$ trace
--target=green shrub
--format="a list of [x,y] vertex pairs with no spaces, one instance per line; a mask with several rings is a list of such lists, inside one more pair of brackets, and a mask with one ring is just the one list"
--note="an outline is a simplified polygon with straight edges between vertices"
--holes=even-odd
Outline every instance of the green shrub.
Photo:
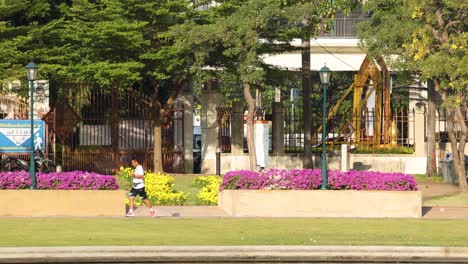
[[366,154],[370,153],[377,154],[412,154],[414,153],[414,149],[409,147],[402,147],[382,148],[370,148],[360,147],[355,150],[353,150],[353,153],[362,154]]

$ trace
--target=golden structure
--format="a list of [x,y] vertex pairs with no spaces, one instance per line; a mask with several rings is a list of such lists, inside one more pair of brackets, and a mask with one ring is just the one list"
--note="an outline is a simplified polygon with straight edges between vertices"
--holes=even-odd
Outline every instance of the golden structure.
[[[355,74],[354,81],[345,92],[335,105],[329,112],[326,120],[330,120],[337,111],[342,103],[352,90],[353,92],[353,119],[351,124],[354,135],[353,136],[354,142],[365,142],[372,143],[376,145],[387,144],[394,140],[396,144],[395,129],[392,129],[390,102],[390,77],[388,68],[381,56],[377,56],[373,58],[368,55],[364,60],[358,72]],[[372,120],[366,120],[364,114],[369,106],[368,99],[375,91],[375,104],[372,106],[374,111]],[[373,134],[366,132],[366,128],[365,124],[370,121],[373,123]],[[321,131],[322,127],[317,130]]]

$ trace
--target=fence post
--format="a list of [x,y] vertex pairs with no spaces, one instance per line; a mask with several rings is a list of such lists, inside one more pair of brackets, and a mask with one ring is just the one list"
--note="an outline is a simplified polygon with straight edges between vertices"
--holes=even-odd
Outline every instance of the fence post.
[[201,173],[210,174],[214,174],[216,166],[216,150],[218,143],[217,135],[218,136],[217,128],[218,130],[217,114],[216,107],[220,105],[222,101],[222,96],[217,88],[217,81],[213,80],[206,83],[205,88],[201,97],[202,108],[201,125],[202,136],[201,159]]
[[[413,112],[414,116],[414,134],[413,138],[415,139],[415,155],[421,157],[426,156],[425,143],[425,137],[424,132],[425,134],[424,121],[425,123],[424,107],[416,107]],[[408,135],[409,138],[412,135]]]
[[234,102],[232,107],[231,132],[231,154],[234,156],[239,156],[243,155],[243,148],[244,128],[244,122],[243,117],[244,115],[243,110],[244,110],[242,102]]
[[342,144],[341,147],[341,163],[340,170],[343,171],[349,171],[350,165],[350,156],[348,150],[349,150],[349,146],[346,144]]
[[276,155],[283,155],[284,153],[284,123],[285,119],[284,110],[284,106],[282,102],[274,102],[273,105],[272,129],[272,136],[273,150]]

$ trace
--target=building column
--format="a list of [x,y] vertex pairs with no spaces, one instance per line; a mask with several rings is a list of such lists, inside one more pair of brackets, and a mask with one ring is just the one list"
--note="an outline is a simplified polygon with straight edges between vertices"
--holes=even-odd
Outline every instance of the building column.
[[284,113],[284,106],[282,102],[274,102],[273,105],[272,129],[272,133],[273,151],[276,155],[283,155],[284,153],[284,122],[285,118]]
[[244,127],[244,122],[243,118],[244,114],[244,108],[242,102],[234,102],[232,107],[231,128],[231,154],[235,156],[240,156],[244,153],[243,149]]
[[192,81],[188,81],[186,85],[182,89],[181,93],[178,99],[182,106],[184,110],[183,121],[183,130],[184,158],[184,173],[193,173],[193,140],[193,103],[194,99]]
[[202,109],[201,124],[202,145],[201,148],[201,174],[216,174],[216,149],[218,146],[218,127],[216,107],[220,106],[222,101],[222,96],[218,88],[218,84],[216,80],[206,82],[201,98]]
[[415,155],[417,156],[424,157],[426,156],[425,143],[424,125],[425,119],[424,110],[424,106],[419,106],[417,104],[414,113],[414,125],[415,151]]
[[340,170],[343,171],[349,171],[350,165],[350,156],[348,150],[349,150],[349,146],[346,144],[342,144],[341,147],[341,153]]

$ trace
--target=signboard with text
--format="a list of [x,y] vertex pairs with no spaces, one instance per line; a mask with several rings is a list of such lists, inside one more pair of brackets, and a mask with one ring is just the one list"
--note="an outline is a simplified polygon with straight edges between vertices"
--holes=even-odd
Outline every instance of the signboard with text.
[[33,140],[34,144],[34,150],[44,150],[45,146],[45,125],[44,121],[40,120],[34,120],[34,135],[32,139],[31,136],[31,120],[5,120],[0,120],[0,152],[5,153],[5,152],[12,153],[22,153],[31,151],[31,140]]

